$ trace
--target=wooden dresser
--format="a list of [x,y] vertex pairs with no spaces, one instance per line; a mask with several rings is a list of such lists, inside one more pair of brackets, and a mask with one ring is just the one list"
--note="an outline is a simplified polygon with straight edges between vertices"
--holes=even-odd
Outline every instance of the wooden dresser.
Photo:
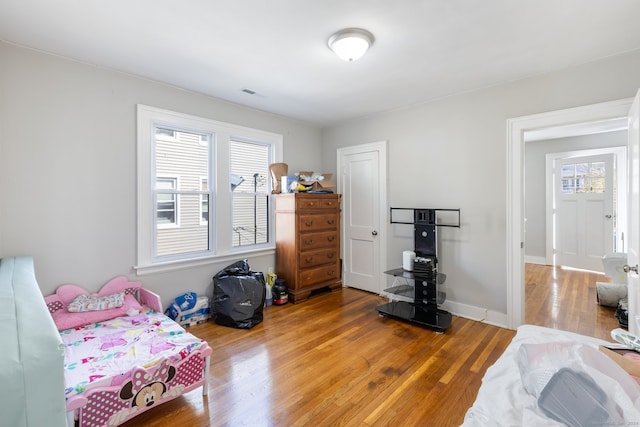
[[342,287],[340,253],[340,194],[318,194],[293,193],[275,195],[276,229],[276,275],[287,282],[289,300],[294,303],[307,298],[313,290],[328,287],[335,289]]

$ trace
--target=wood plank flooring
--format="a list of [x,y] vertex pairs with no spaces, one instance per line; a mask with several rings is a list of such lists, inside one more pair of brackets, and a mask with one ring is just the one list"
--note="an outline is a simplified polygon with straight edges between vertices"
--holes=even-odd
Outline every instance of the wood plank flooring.
[[609,282],[609,278],[601,274],[554,267],[531,264],[525,264],[525,294],[526,302],[525,319],[526,323],[571,331],[611,341],[610,330],[620,327],[614,316],[615,308],[598,305],[595,285],[596,281]]
[[[283,426],[458,426],[474,400],[485,371],[502,353],[516,332],[454,316],[452,326],[442,335],[425,328],[393,319],[380,317],[374,307],[387,301],[376,295],[348,288],[317,295],[302,303],[266,307],[264,321],[250,330],[233,329],[210,322],[192,327],[188,331],[206,340],[213,349],[209,395],[204,397],[196,390],[139,416],[125,424],[124,427]],[[618,325],[598,326],[599,321],[608,322],[608,313],[595,304],[595,294],[579,292],[579,287],[590,287],[593,277],[527,268],[527,307],[526,314],[527,322],[570,330],[596,336],[602,335]],[[565,307],[567,299],[573,305]]]

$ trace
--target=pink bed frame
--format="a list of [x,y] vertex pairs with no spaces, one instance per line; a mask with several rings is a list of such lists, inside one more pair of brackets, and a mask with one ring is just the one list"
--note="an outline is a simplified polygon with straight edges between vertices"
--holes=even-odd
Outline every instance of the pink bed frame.
[[[213,350],[206,344],[204,347],[190,353],[176,364],[166,359],[147,369],[132,366],[131,381],[121,384],[106,386],[88,387],[82,394],[73,396],[66,401],[68,427],[80,427],[117,426],[148,410],[202,386],[203,395],[207,396],[210,356]],[[104,286],[113,285],[116,280],[119,285],[129,283],[133,285],[127,292],[135,292],[137,298],[142,305],[162,314],[163,310],[159,295],[141,287],[139,282],[130,282],[124,276],[113,279]],[[135,401],[137,395],[147,387],[154,387],[159,383],[164,384],[165,390],[155,394],[158,398],[147,405],[137,405]],[[45,297],[50,312],[65,308],[62,303],[55,294]]]

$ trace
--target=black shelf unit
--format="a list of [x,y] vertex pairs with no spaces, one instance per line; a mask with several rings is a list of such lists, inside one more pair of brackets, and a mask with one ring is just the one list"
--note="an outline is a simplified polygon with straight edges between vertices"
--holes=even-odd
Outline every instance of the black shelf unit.
[[[384,273],[404,279],[413,285],[401,285],[386,289],[383,293],[390,296],[390,299],[397,299],[376,308],[380,316],[387,316],[419,324],[433,329],[438,333],[443,333],[451,325],[452,315],[448,311],[440,309],[439,305],[443,303],[447,295],[439,289],[446,279],[446,275],[437,272],[437,227],[460,227],[460,209],[427,209],[405,208],[391,208],[390,218],[391,224],[410,224],[414,226],[414,250],[416,254],[416,261],[414,265],[414,271],[409,271],[399,268],[389,270]],[[407,211],[412,211],[410,220],[406,218]],[[404,215],[405,219],[397,218]]]

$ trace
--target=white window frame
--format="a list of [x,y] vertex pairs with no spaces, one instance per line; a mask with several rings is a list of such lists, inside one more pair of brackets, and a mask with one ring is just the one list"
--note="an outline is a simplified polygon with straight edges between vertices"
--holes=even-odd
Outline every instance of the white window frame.
[[[270,255],[275,253],[275,243],[273,203],[270,203],[270,231],[271,241],[266,244],[236,247],[232,247],[232,217],[230,184],[229,141],[237,138],[259,141],[270,144],[272,150],[271,155],[274,163],[283,162],[283,135],[157,108],[138,104],[137,111],[137,263],[134,267],[138,275],[148,274],[203,265],[213,262],[236,261],[240,256],[255,255]],[[155,247],[156,220],[154,191],[156,178],[153,173],[155,126],[211,135],[210,164],[216,174],[209,176],[209,210],[210,250],[196,254],[186,254],[178,259],[164,260],[154,259]]]

